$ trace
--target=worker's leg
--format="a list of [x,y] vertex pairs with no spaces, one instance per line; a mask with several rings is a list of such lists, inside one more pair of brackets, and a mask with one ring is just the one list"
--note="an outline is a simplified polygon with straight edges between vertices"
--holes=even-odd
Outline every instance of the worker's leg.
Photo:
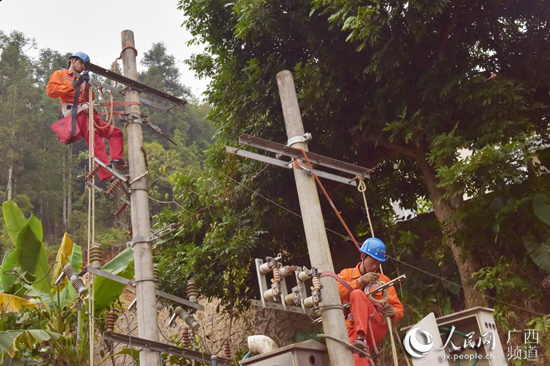
[[[86,110],[78,114],[77,120],[80,130],[80,134],[85,140],[89,149],[89,116]],[[105,146],[98,133],[95,133],[94,140],[94,156],[100,160],[107,165],[109,164],[109,160],[105,150]],[[101,181],[111,177],[113,175],[103,168],[101,168],[98,172],[99,177]]]
[[[348,328],[348,334],[352,344],[358,337],[358,333],[361,332],[365,334],[365,339],[370,347],[379,342],[387,333],[387,326],[384,321],[383,317],[375,308],[373,304],[362,290],[353,290],[350,295],[350,310],[353,315],[354,320],[353,324],[354,328]],[[373,343],[372,339],[374,335],[374,343]],[[370,323],[369,321],[369,317],[371,317]],[[369,330],[369,323],[371,328]]]
[[123,139],[124,137],[122,131],[118,128],[108,124],[99,118],[98,114],[95,112],[94,117],[96,125],[96,131],[99,136],[103,138],[107,138],[109,142],[109,145],[111,160],[118,160],[123,158]]

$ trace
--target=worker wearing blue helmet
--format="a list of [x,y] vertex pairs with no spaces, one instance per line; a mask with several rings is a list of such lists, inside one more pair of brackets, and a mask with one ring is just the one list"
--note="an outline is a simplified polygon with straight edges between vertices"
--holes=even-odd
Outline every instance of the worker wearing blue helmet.
[[[369,353],[369,347],[376,347],[376,343],[383,339],[388,330],[385,318],[389,317],[395,322],[403,318],[404,310],[393,286],[388,289],[388,297],[385,303],[381,303],[383,295],[379,293],[372,296],[373,301],[365,294],[364,289],[380,283],[386,283],[390,281],[388,277],[379,273],[381,263],[386,261],[386,247],[382,240],[375,238],[367,238],[360,248],[360,261],[355,268],[346,268],[337,275],[350,286],[345,286],[338,282],[338,287],[341,299],[344,304],[350,303],[349,313],[346,320],[350,342],[356,347]],[[368,366],[370,361],[358,354],[354,353],[355,366]]]
[[[73,143],[82,138],[89,144],[89,125],[88,104],[89,98],[94,99],[95,95],[90,83],[90,79],[85,70],[85,63],[90,62],[90,58],[85,52],[75,52],[69,58],[68,69],[55,71],[50,77],[46,90],[48,97],[59,99],[64,119],[57,122],[51,126],[65,126],[61,131],[51,128],[59,135],[61,143]],[[127,170],[127,164],[123,158],[123,134],[120,129],[100,119],[98,113],[94,112],[94,155],[106,165],[111,165],[120,170]],[[102,167],[97,173],[101,181],[114,177],[111,173]],[[66,128],[71,125],[69,121],[76,107],[75,130],[70,132],[68,139]],[[109,157],[105,148],[104,138],[109,141]]]

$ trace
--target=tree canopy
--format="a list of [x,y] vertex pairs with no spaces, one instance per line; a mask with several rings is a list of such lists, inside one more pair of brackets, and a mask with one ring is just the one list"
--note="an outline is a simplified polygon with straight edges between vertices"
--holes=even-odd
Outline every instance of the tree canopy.
[[[513,301],[488,284],[506,270],[498,261],[501,255],[520,277],[532,279],[530,298],[542,298],[541,279],[548,275],[536,264],[520,265],[530,257],[520,238],[536,231],[540,240],[548,236],[548,227],[533,222],[533,198],[536,192],[548,195],[548,176],[538,176],[530,161],[535,156],[544,157],[548,142],[549,75],[548,17],[550,10],[545,1],[445,1],[421,2],[321,0],[268,2],[257,0],[237,1],[229,4],[205,0],[191,0],[178,3],[187,18],[185,25],[195,35],[195,42],[206,42],[208,50],[189,61],[198,74],[213,78],[207,93],[212,108],[209,117],[217,129],[218,144],[211,149],[205,174],[177,176],[175,188],[187,212],[162,216],[159,223],[182,225],[166,241],[179,258],[165,265],[172,270],[181,265],[208,283],[207,295],[226,291],[228,302],[254,294],[247,288],[256,280],[247,276],[248,260],[236,270],[227,251],[233,251],[235,258],[262,257],[282,251],[288,258],[305,258],[305,242],[291,176],[274,168],[263,170],[261,164],[226,155],[222,145],[238,145],[238,135],[245,133],[284,143],[284,126],[275,78],[276,73],[287,68],[293,72],[306,131],[314,136],[308,147],[314,152],[375,169],[367,189],[377,231],[386,235],[395,257],[414,266],[428,265],[431,271],[460,283],[463,292],[452,291],[456,307],[495,304],[495,297]],[[333,184],[327,184],[337,205],[359,238],[370,233],[357,195]],[[419,212],[426,201],[432,205],[435,219],[428,237],[420,216],[405,232],[396,227],[390,204],[397,203],[403,208]],[[327,226],[334,248],[343,246],[339,224],[325,205]],[[441,283],[444,303],[450,289]],[[525,294],[526,287],[513,287],[512,292]],[[490,276],[484,268],[498,268]],[[223,270],[224,277],[212,274]]]

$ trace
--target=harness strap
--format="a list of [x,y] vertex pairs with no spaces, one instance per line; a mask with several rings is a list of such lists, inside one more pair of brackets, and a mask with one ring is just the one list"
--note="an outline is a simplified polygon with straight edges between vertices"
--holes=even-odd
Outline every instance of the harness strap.
[[381,305],[377,303],[373,303],[375,310],[369,315],[368,320],[368,326],[371,339],[376,355],[377,353],[378,355],[379,351],[376,345],[374,334],[372,326],[372,319],[374,318],[375,321],[380,324],[385,324],[386,322],[384,318],[382,319],[382,323],[378,321],[375,317],[376,312],[382,313],[382,307]]
[[322,277],[329,276],[334,278],[343,286],[350,292],[356,289],[352,288],[349,284],[336,274],[333,272],[328,271],[324,271],[319,273],[319,277]]
[[78,105],[80,90],[80,83],[75,89],[75,96],[73,104],[73,106],[77,106],[76,108],[71,108],[72,122],[71,138],[69,142],[70,143],[74,142],[76,135],[77,124]]

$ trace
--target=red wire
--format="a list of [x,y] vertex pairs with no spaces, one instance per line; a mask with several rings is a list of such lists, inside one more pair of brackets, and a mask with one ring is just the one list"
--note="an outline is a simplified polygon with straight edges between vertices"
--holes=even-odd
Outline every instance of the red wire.
[[[317,183],[321,189],[328,201],[331,206],[343,225],[351,239],[359,251],[360,247],[356,240],[351,232],[340,214],[334,204],[318,177],[313,170],[310,162],[304,149],[300,147],[295,147],[300,150],[301,150],[305,160],[307,162],[310,172],[314,177]],[[298,164],[296,159],[294,159],[295,166],[299,169],[302,168]]]

